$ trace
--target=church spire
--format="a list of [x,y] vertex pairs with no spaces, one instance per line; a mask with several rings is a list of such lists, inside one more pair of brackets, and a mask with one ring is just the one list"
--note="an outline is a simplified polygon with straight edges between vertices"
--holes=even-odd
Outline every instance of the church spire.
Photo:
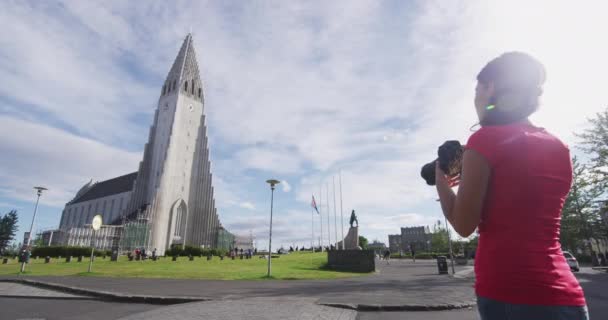
[[186,37],[174,62],[168,74],[163,87],[163,95],[174,92],[177,88],[183,92],[202,98],[202,84],[191,33],[189,33]]

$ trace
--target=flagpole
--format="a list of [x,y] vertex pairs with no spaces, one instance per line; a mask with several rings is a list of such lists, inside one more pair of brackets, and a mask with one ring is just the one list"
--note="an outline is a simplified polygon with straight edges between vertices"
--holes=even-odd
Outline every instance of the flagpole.
[[[311,205],[311,250],[314,254],[314,209]],[[312,198],[314,202],[314,194],[312,197]]]
[[326,183],[326,189],[327,207],[326,205],[327,210],[327,214],[328,240],[328,244],[331,249],[331,238],[330,219],[329,198],[329,194],[328,183]]
[[321,252],[323,252],[323,244],[324,240],[323,235],[323,226],[322,207],[323,204],[322,199],[322,189],[321,184],[319,191],[320,189],[320,196],[319,201],[320,203],[318,207],[319,207],[320,225],[320,240]]
[[336,199],[335,180],[335,175],[332,176],[333,194],[334,214],[334,228],[336,243],[336,251],[337,249],[338,243],[337,222],[337,218],[336,203]]
[[341,169],[339,172],[339,179],[340,197],[340,201],[341,221],[341,228],[342,246],[342,250],[345,250],[344,231],[344,225],[343,210],[342,191],[342,186],[341,173]]

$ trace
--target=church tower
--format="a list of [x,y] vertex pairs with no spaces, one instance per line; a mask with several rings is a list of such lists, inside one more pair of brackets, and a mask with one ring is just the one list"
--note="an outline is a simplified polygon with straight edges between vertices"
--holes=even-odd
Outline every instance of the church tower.
[[217,234],[221,226],[218,217],[214,199],[204,112],[204,94],[191,33],[185,39],[163,85],[146,146],[143,159],[139,166],[138,172],[130,202],[127,208],[121,247],[128,250],[134,247],[145,247],[149,250],[156,248],[161,255],[173,245],[183,246],[188,245],[209,248],[217,246]]

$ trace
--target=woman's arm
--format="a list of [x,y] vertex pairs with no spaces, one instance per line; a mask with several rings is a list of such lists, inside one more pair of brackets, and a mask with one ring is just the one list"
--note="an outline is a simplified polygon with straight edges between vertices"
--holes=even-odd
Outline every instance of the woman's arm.
[[491,171],[488,161],[481,155],[475,151],[469,149],[464,152],[458,192],[456,195],[451,187],[450,182],[443,171],[437,166],[436,169],[436,187],[440,200],[442,211],[457,233],[463,237],[467,237],[474,232],[480,221],[481,213],[483,206]]

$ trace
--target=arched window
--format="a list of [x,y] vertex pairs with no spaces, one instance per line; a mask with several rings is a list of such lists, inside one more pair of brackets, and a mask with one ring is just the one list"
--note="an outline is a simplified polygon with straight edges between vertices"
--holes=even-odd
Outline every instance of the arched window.
[[192,83],[191,94],[194,95],[195,91],[195,83],[194,82]]
[[176,84],[176,80],[173,80],[172,87],[171,91],[175,90]]
[[188,90],[188,81],[185,81],[184,88],[187,93]]
[[163,85],[162,91],[162,95],[165,95],[166,91],[166,85]]
[[201,95],[201,91],[202,91],[200,87],[198,90],[198,96],[200,99]]

